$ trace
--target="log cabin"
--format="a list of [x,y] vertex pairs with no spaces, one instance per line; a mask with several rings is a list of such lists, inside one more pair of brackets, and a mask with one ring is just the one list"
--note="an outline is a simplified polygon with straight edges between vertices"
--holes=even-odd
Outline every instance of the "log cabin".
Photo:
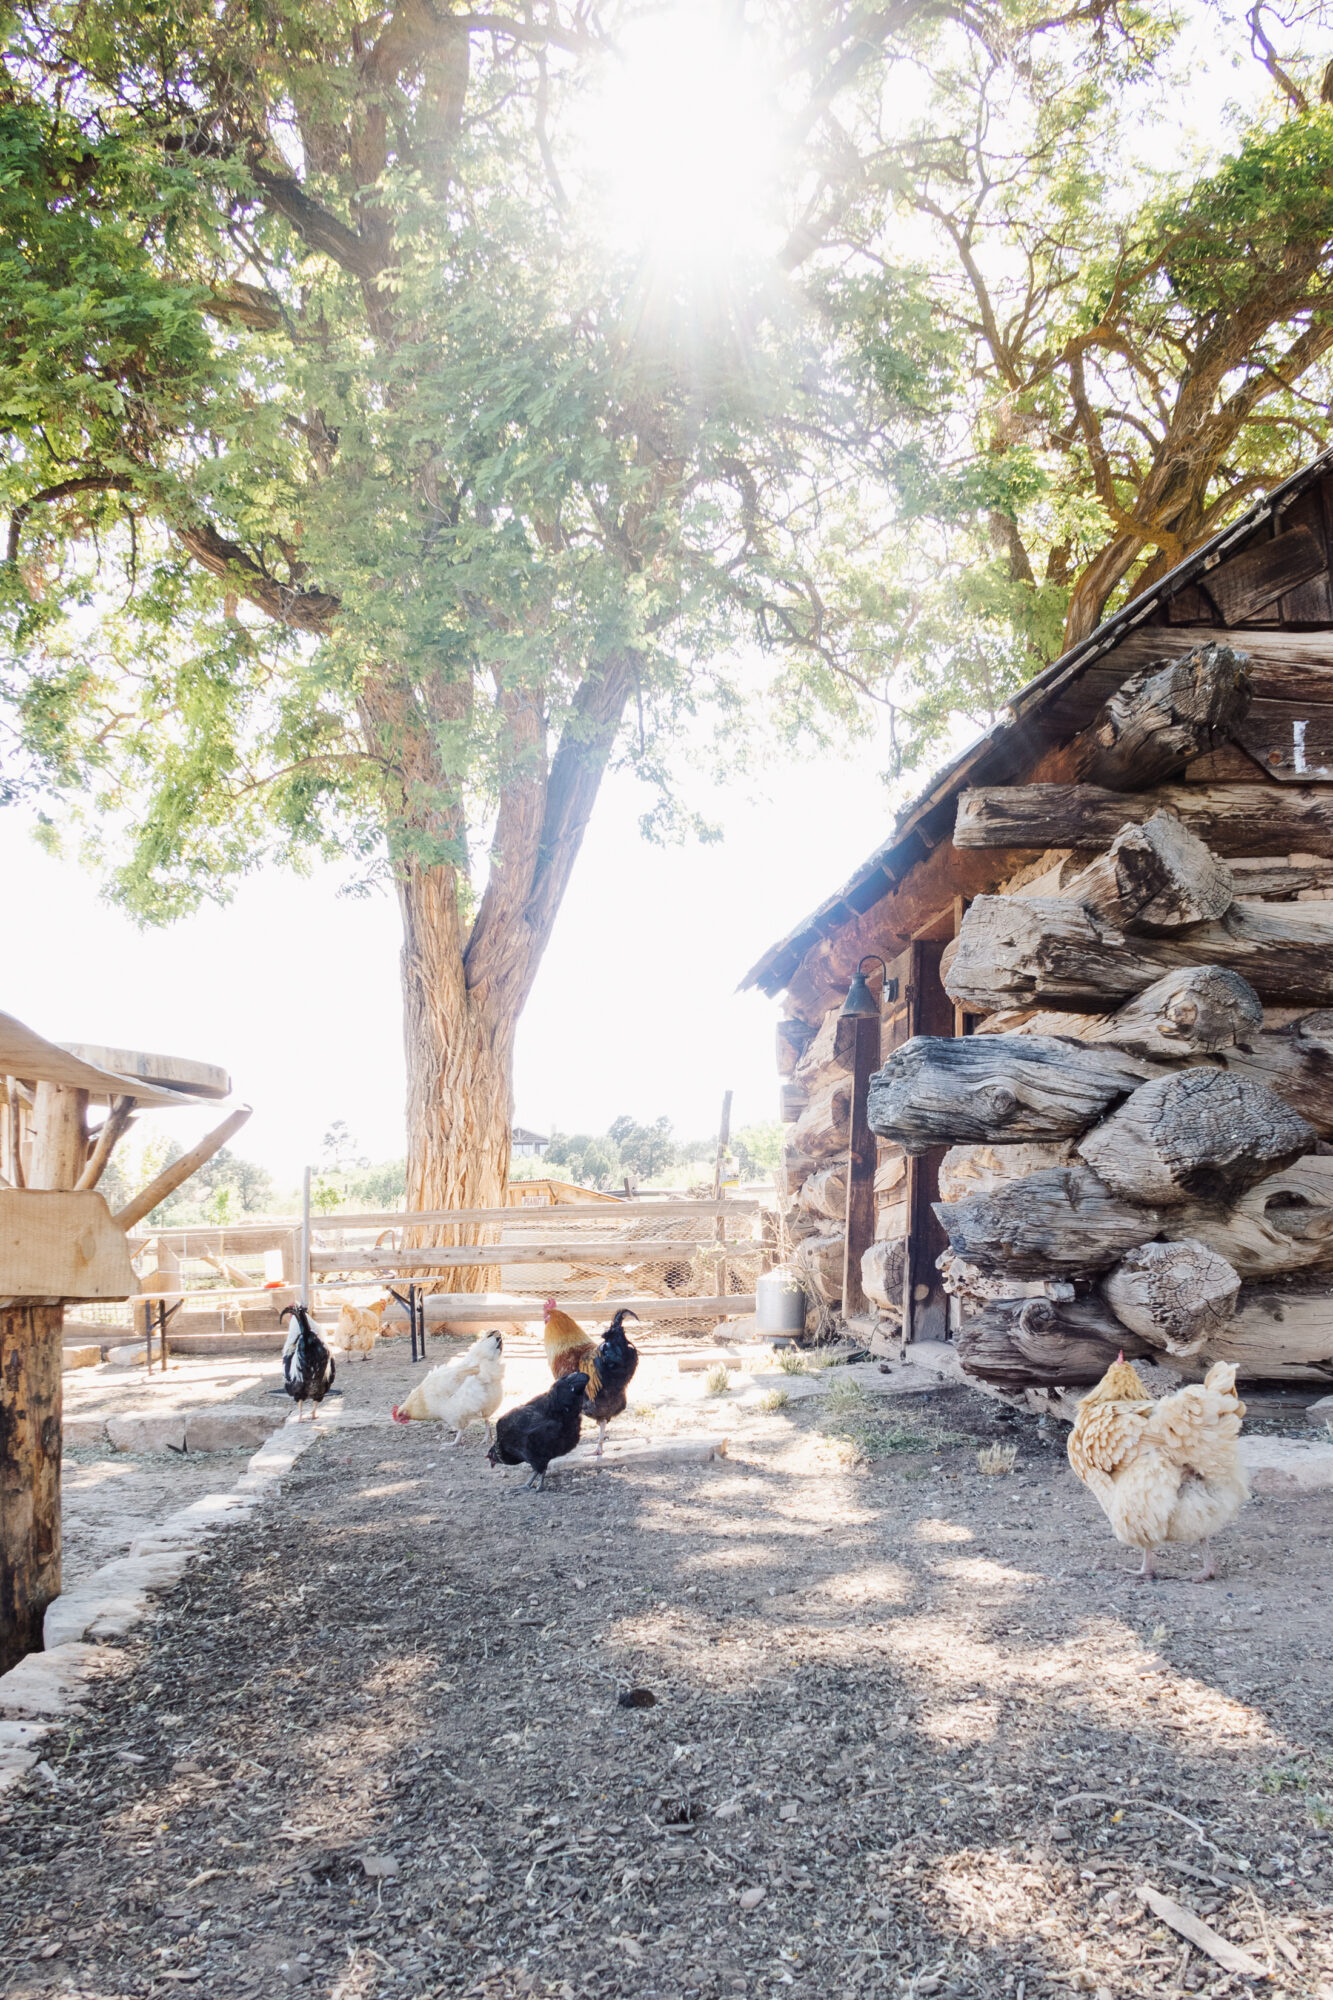
[[741,982],[785,1001],[776,1037],[785,1141],[780,1190],[793,1259],[821,1304],[848,1317],[870,1310],[902,1340],[954,1339],[966,1371],[1003,1389],[1076,1387],[1097,1380],[1119,1349],[1197,1376],[1215,1359],[1236,1360],[1242,1377],[1328,1383],[1333,1363],[1333,451],[1278,486],[1026,685],[987,731],[940,772],[851,879],[756,964]]

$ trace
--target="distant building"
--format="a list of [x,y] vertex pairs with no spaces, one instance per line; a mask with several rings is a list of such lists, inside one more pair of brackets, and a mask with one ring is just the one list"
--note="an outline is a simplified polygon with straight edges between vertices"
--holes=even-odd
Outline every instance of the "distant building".
[[550,1141],[548,1136],[540,1135],[525,1128],[515,1126],[512,1130],[512,1156],[517,1157],[542,1157]]

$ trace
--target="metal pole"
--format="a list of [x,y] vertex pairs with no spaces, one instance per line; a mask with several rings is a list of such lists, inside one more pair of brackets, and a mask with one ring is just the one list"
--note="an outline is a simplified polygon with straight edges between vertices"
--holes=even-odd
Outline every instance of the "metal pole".
[[309,1166],[304,1169],[303,1180],[301,1243],[300,1298],[303,1308],[310,1309],[311,1272],[311,1170]]

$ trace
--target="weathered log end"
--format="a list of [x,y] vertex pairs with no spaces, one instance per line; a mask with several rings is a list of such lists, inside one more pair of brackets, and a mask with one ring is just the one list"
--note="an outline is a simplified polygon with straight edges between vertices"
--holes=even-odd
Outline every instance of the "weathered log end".
[[1248,656],[1226,645],[1207,644],[1175,660],[1150,663],[1127,677],[1072,747],[1074,774],[1090,783],[1117,790],[1138,791],[1172,776],[1196,757],[1212,750],[1246,714],[1253,695]]
[[1164,1213],[1116,1193],[1086,1165],[1037,1172],[966,1200],[934,1205],[953,1252],[985,1271],[1003,1271],[1018,1276],[1088,1273],[1110,1269],[1126,1252],[1160,1233]]
[[1310,1124],[1265,1086],[1218,1069],[1192,1069],[1146,1083],[1078,1145],[1080,1155],[1112,1190],[1127,1198],[1171,1207],[1187,1201],[1230,1202],[1244,1189],[1290,1165],[1317,1142]]
[[903,1045],[870,1080],[867,1113],[871,1130],[916,1154],[941,1144],[984,1142],[1009,1144],[1072,1137],[1088,1129],[1110,1106],[1136,1088],[1148,1074],[1144,1066],[1118,1051],[1093,1049],[1073,1040],[1031,1037],[968,1037],[949,1038],[917,1037]]
[[1060,888],[1060,894],[1079,902],[1102,922],[1120,928],[1169,928],[1222,916],[1235,897],[1233,872],[1172,814],[1160,809],[1143,823],[1123,826],[1108,851]]
[[1147,1243],[1129,1252],[1103,1282],[1102,1291],[1118,1320],[1153,1346],[1181,1356],[1195,1353],[1220,1332],[1233,1315],[1240,1290],[1240,1277],[1222,1255],[1197,1240]]
[[996,1301],[965,1326],[958,1339],[959,1362],[966,1373],[1003,1387],[1085,1387],[1098,1383],[1121,1351],[1129,1359],[1148,1357],[1153,1351],[1148,1343],[1125,1329],[1099,1298],[1068,1302],[1041,1298]]
[[905,1236],[875,1240],[864,1252],[861,1264],[862,1287],[867,1297],[879,1312],[901,1318],[903,1307],[903,1292],[907,1260],[907,1246]]
[[1221,966],[1205,966],[1169,972],[1119,1009],[1106,1027],[1105,1039],[1131,1053],[1154,1059],[1213,1053],[1246,1042],[1263,1027],[1263,1007],[1256,992],[1240,974]]

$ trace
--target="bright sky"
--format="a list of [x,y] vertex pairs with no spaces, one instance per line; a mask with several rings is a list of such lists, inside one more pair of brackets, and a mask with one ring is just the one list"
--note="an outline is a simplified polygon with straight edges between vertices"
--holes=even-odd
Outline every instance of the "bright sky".
[[[889,831],[892,820],[873,745],[843,759],[795,764],[771,773],[766,801],[712,793],[701,803],[726,829],[722,844],[663,849],[645,845],[636,825],[647,798],[628,775],[604,784],[556,932],[519,1031],[515,1118],[539,1130],[601,1130],[621,1111],[646,1119],[665,1113],[685,1137],[715,1130],[723,1090],[735,1090],[734,1125],[776,1117],[775,1003],[733,989],[758,955],[833,890]],[[35,844],[19,811],[0,814],[0,932],[7,941],[0,1006],[53,1040],[84,1040],[222,1062],[256,1113],[234,1145],[292,1186],[333,1119],[343,1118],[371,1159],[402,1154],[404,1085],[397,973],[398,917],[389,895],[340,900],[332,871],[303,880],[273,870],[241,884],[234,902],[162,931],[142,931],[99,898],[96,882],[75,863],[51,860]],[[161,1126],[186,1141],[216,1119],[187,1112],[162,1114]]]

